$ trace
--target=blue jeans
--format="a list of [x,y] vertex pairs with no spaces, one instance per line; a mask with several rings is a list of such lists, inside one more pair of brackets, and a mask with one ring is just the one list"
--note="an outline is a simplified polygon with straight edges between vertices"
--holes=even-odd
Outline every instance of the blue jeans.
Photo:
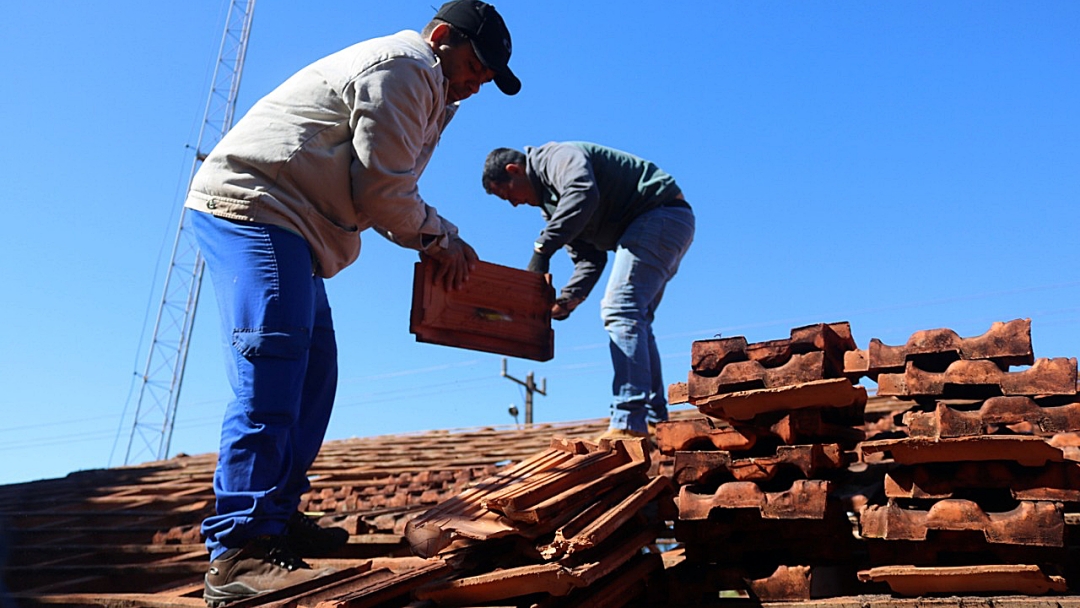
[[667,284],[675,274],[693,239],[696,220],[690,208],[674,207],[661,207],[645,213],[632,222],[618,242],[608,283],[601,304],[601,315],[610,339],[610,349],[614,372],[610,428],[647,432],[647,424],[668,420],[666,389],[663,382],[661,363],[651,325]]
[[248,222],[234,222],[191,210],[191,223],[216,292],[224,338],[226,370],[235,398],[226,406],[214,479],[217,512],[201,524],[212,560],[228,549],[242,547],[255,537],[282,534],[290,516],[297,510],[301,495],[311,487],[306,475],[321,446],[333,406],[337,381],[337,350],[332,318],[322,278],[314,275],[310,248],[300,236],[278,227]]

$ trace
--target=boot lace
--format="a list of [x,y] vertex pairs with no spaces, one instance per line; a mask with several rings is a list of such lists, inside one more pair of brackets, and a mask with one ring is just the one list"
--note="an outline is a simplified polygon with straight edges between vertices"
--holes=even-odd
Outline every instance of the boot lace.
[[309,531],[318,533],[324,531],[322,527],[313,519],[301,513],[297,513],[292,519],[291,523],[294,525],[298,525],[308,530]]
[[306,562],[291,551],[283,544],[277,544],[271,548],[266,553],[265,560],[275,565],[286,569],[292,571],[303,568],[311,568]]

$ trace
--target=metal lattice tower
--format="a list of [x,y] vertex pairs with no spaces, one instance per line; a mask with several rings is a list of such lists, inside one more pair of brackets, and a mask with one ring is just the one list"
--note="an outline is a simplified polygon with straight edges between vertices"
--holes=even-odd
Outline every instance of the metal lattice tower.
[[[204,269],[204,262],[191,231],[186,209],[182,208],[174,244],[142,381],[124,464],[164,458],[168,455]],[[208,152],[216,145],[232,125],[256,0],[231,0],[209,95],[195,150],[195,156],[189,178],[189,184]]]

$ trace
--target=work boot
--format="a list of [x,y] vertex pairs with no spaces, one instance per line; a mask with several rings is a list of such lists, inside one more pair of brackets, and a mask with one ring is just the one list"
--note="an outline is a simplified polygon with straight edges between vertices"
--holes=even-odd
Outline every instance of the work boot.
[[350,536],[349,532],[343,528],[337,527],[322,527],[313,519],[298,511],[294,513],[287,524],[286,535],[289,548],[300,556],[307,557],[324,556],[343,546],[347,543]]
[[290,551],[282,537],[261,537],[238,549],[229,549],[216,559],[211,561],[205,578],[204,599],[209,608],[216,608],[235,601],[298,584],[334,572],[331,568],[314,569]]

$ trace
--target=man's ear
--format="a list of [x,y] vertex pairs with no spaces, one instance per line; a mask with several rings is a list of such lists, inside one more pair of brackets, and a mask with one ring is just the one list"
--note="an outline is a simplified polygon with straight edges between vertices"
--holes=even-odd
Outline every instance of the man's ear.
[[515,163],[508,163],[505,167],[506,172],[511,175],[523,175],[525,172],[523,166]]
[[438,23],[431,31],[428,38],[431,44],[438,46],[443,44],[447,37],[450,31],[450,25],[446,23]]

